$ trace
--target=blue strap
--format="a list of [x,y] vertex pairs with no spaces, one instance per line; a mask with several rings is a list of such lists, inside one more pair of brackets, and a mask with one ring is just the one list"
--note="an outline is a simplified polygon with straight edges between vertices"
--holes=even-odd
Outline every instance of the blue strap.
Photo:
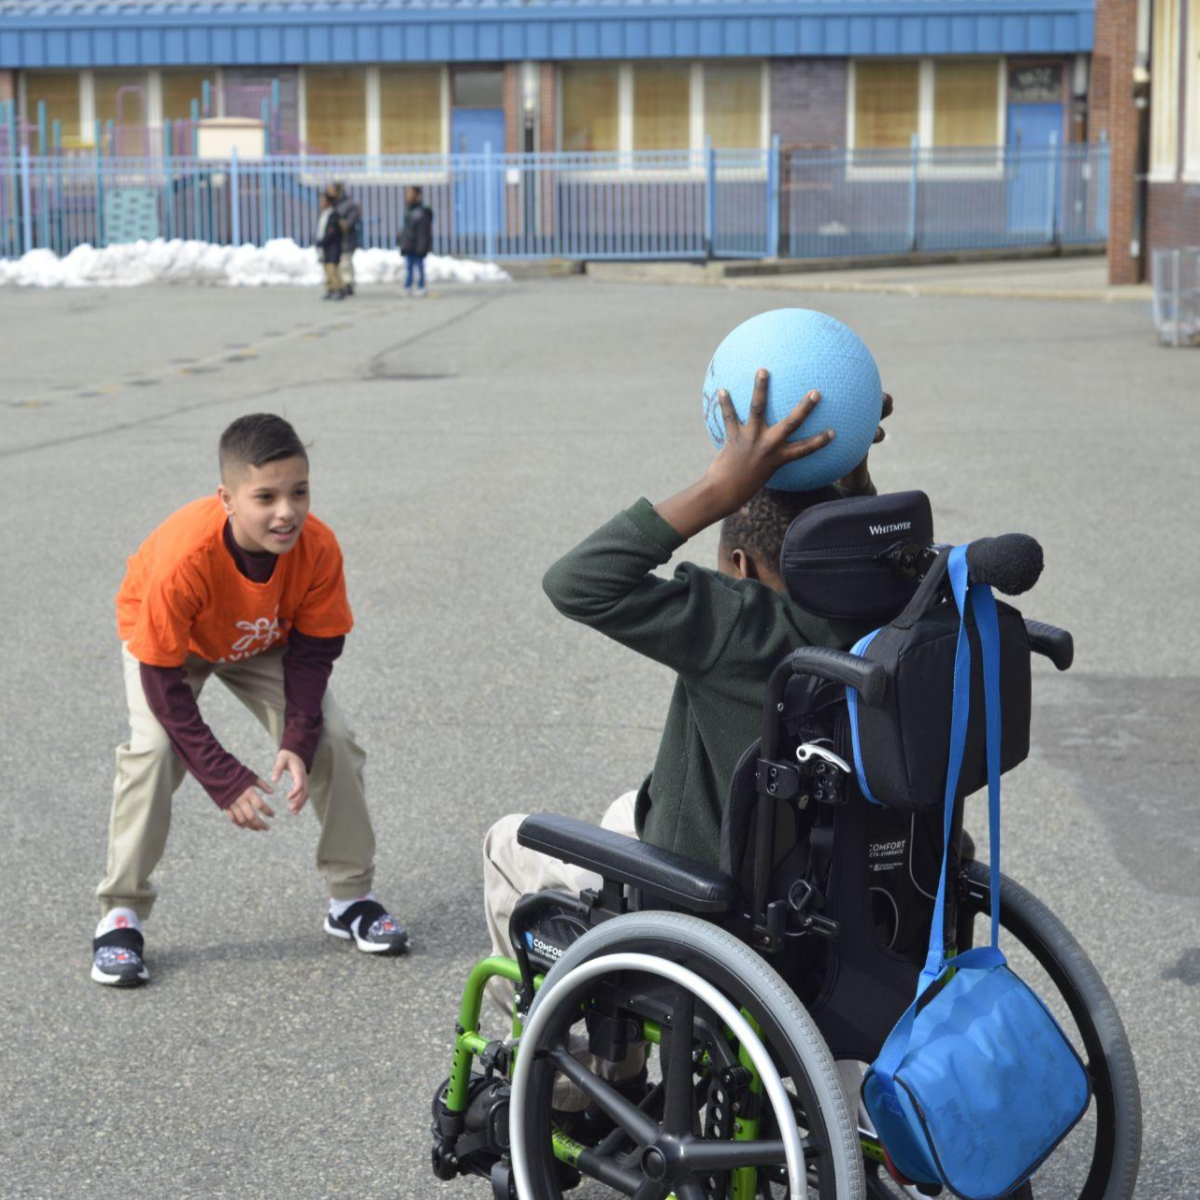
[[[920,997],[941,977],[947,966],[978,967],[1001,966],[1005,961],[998,947],[999,915],[1000,751],[999,630],[994,598],[986,584],[969,585],[965,546],[957,546],[949,554],[949,577],[960,620],[955,653],[952,701],[950,749],[944,800],[943,857],[926,961],[918,981],[915,999],[892,1031],[872,1067],[884,1102],[895,1113],[902,1111],[895,1090],[894,1076],[908,1049]],[[946,963],[944,949],[945,903],[949,842],[953,824],[955,802],[966,741],[970,700],[971,655],[966,623],[968,605],[974,609],[983,659],[991,852],[992,946],[969,951]]]
[[[882,802],[876,799],[869,788],[861,752],[858,718],[858,690],[847,685],[846,694],[852,741],[853,756],[858,785],[864,797],[871,803],[882,806]],[[850,653],[859,656],[864,655],[867,647],[882,629],[877,629],[862,638],[851,648]]]

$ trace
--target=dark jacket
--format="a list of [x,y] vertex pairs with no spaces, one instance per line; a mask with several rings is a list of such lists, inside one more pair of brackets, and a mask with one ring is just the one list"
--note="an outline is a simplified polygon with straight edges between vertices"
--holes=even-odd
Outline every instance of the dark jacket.
[[644,841],[718,866],[721,822],[731,776],[742,753],[761,733],[763,695],[770,671],[786,653],[806,643],[845,649],[875,626],[820,619],[756,580],[738,580],[684,561],[669,579],[653,574],[685,541],[644,499],[603,525],[550,568],[543,581],[546,592],[559,612],[672,669],[677,677],[653,771],[641,786],[636,805],[636,828]]
[[421,201],[406,206],[403,228],[399,237],[399,247],[402,255],[420,258],[424,258],[431,252],[432,243],[433,211]]
[[[341,225],[336,209],[322,209],[318,213],[316,243],[319,258],[323,263],[338,263],[342,252],[342,236]],[[330,215],[322,230],[322,221],[327,211]]]
[[342,224],[342,254],[351,254],[360,246],[362,218],[360,206],[353,196],[346,195],[336,204],[336,212]]

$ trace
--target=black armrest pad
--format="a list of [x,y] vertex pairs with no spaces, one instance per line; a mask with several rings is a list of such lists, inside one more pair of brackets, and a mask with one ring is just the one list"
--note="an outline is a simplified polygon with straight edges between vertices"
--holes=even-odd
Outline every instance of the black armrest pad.
[[695,912],[725,912],[733,906],[736,896],[736,885],[727,874],[688,858],[576,819],[553,814],[534,814],[523,821],[518,832],[518,843],[549,856],[587,868],[608,879],[637,888]]

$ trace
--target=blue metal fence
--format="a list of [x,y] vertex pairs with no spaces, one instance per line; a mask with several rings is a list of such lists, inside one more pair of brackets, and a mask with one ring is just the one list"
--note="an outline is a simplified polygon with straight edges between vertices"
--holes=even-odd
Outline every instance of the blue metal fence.
[[0,256],[10,258],[40,247],[62,255],[83,244],[95,246],[159,237],[193,239],[222,244],[262,244],[276,237],[312,244],[319,192],[331,181],[343,180],[362,206],[364,246],[393,248],[403,223],[403,188],[419,184],[435,214],[435,253],[489,259],[554,257],[597,259],[824,257],[1015,246],[1102,243],[1107,233],[1108,153],[1105,145],[1074,145],[1061,148],[882,151],[782,151],[778,145],[766,150],[532,154],[330,158],[306,156],[215,160],[187,156],[17,155],[0,158]]

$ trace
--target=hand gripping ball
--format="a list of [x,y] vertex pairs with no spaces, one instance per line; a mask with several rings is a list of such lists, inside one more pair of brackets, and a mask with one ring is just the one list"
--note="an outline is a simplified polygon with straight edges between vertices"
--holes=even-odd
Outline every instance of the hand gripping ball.
[[769,425],[780,421],[814,388],[822,397],[812,413],[789,440],[797,441],[832,427],[836,439],[813,454],[785,465],[769,480],[769,487],[797,491],[814,489],[828,485],[853,470],[867,454],[877,430],[882,410],[882,391],[879,371],[868,348],[850,328],[826,314],[806,309],[777,309],[754,316],[731,331],[719,345],[708,367],[702,394],[706,426],[718,449],[725,443],[725,421],[717,397],[719,389],[727,390],[740,421],[746,422],[757,369],[766,368],[770,375],[766,418]]

